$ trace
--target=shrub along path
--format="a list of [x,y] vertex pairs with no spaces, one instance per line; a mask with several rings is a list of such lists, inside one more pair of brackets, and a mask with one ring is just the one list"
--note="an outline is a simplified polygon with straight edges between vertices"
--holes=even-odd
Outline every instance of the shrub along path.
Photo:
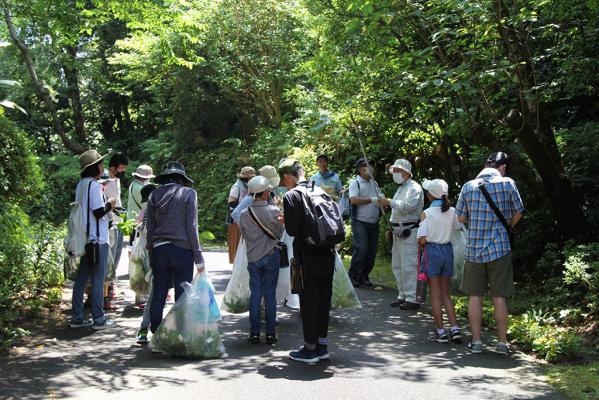
[[[389,289],[380,291],[359,289],[363,309],[333,311],[330,338],[331,360],[312,366],[295,363],[287,358],[287,352],[301,343],[301,321],[297,311],[279,307],[279,344],[274,347],[248,344],[245,340],[248,328],[247,315],[225,315],[220,327],[229,357],[224,359],[200,361],[176,359],[151,353],[149,349],[135,344],[135,336],[142,314],[130,306],[134,294],[127,288],[125,260],[119,265],[119,289],[121,310],[112,315],[119,323],[118,328],[101,332],[86,329],[71,330],[58,325],[47,337],[20,349],[14,349],[0,361],[0,398],[7,399],[75,398],[80,399],[154,399],[312,399],[317,398],[346,399],[489,399],[562,398],[545,381],[539,367],[521,352],[507,358],[493,352],[492,348],[480,355],[469,354],[463,345],[427,342],[426,335],[431,326],[431,318],[427,311],[418,313],[397,310],[388,306],[395,293]],[[211,251],[206,254],[208,268],[217,290],[221,295],[230,276],[231,266],[227,264],[225,252]],[[62,316],[67,320],[68,303],[64,303]]]

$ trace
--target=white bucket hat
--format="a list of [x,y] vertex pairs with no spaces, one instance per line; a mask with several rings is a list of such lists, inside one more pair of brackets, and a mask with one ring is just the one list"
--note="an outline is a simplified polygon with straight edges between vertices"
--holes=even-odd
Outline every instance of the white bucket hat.
[[153,170],[150,166],[146,165],[139,165],[137,169],[132,175],[141,179],[151,179],[155,178],[155,175],[153,174]]
[[440,199],[444,196],[448,196],[448,184],[444,180],[440,179],[435,179],[431,180],[425,179],[422,183],[422,187],[430,193],[434,198]]
[[389,173],[393,173],[393,169],[398,168],[399,168],[409,173],[411,178],[412,176],[412,166],[410,162],[408,160],[404,159],[397,159],[393,165],[389,167],[388,171]]
[[265,165],[258,170],[259,175],[264,177],[269,181],[270,185],[274,187],[278,187],[280,183],[280,177],[275,167],[270,165]]
[[273,187],[269,182],[269,180],[263,176],[255,176],[249,180],[248,185],[248,190],[250,194],[254,194],[261,193],[269,189],[272,189]]

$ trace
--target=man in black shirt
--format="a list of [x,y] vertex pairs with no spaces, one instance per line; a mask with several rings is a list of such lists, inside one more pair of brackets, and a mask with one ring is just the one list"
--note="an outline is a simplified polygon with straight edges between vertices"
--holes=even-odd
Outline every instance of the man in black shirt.
[[281,162],[278,170],[281,180],[281,184],[289,189],[284,198],[284,211],[285,227],[288,234],[294,237],[293,246],[293,253],[295,258],[303,267],[304,287],[300,295],[300,306],[305,344],[296,351],[290,352],[290,358],[294,360],[309,363],[313,363],[329,358],[327,347],[327,339],[334,267],[334,247],[317,247],[306,245],[305,216],[305,202],[309,200],[306,193],[308,185],[303,167],[297,160],[286,159]]

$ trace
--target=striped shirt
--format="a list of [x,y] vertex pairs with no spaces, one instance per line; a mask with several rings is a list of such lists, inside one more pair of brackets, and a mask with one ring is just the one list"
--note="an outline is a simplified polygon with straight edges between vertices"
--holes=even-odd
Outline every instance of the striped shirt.
[[456,205],[456,210],[459,216],[468,218],[469,229],[465,255],[466,259],[475,263],[486,263],[497,259],[511,253],[511,248],[508,233],[491,208],[478,186],[483,180],[491,197],[505,218],[509,222],[514,214],[524,212],[524,207],[515,183],[511,178],[501,176],[498,170],[494,168],[485,168],[475,179],[466,183],[463,187]]

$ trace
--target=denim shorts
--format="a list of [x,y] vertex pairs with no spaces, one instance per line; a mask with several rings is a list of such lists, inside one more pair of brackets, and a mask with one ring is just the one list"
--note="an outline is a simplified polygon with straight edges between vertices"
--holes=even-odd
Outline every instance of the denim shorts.
[[421,255],[421,270],[425,271],[428,277],[434,277],[445,276],[451,278],[453,275],[453,261],[454,259],[452,243],[443,244],[431,243],[427,243],[424,251]]

